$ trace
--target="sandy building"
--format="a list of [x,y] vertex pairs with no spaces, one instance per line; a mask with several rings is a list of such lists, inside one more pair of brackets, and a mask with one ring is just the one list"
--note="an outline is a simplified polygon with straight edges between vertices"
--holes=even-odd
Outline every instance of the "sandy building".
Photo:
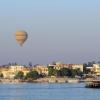
[[6,78],[14,78],[17,72],[22,71],[24,74],[25,76],[29,71],[29,69],[24,67],[25,66],[15,65],[14,66],[10,66],[7,68],[2,68],[0,71],[3,75],[5,79]]
[[39,74],[43,74],[48,75],[48,67],[44,65],[36,65],[37,66],[33,67],[33,70],[37,71]]
[[72,64],[72,69],[80,69],[81,72],[83,72],[83,64]]
[[100,64],[93,64],[92,71],[94,74],[99,75],[100,75]]

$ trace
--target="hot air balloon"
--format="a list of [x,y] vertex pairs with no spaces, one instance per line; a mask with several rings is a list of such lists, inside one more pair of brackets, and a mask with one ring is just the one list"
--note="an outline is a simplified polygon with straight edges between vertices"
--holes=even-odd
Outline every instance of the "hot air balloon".
[[19,44],[21,47],[27,39],[28,37],[28,35],[26,31],[19,31],[17,32],[16,32],[15,36],[16,40]]

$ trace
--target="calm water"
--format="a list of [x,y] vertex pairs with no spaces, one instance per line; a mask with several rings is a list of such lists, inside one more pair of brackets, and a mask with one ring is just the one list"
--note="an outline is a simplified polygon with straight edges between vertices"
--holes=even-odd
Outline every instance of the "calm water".
[[100,100],[100,89],[90,89],[84,88],[84,84],[70,84],[66,83],[68,84],[0,84],[0,100]]

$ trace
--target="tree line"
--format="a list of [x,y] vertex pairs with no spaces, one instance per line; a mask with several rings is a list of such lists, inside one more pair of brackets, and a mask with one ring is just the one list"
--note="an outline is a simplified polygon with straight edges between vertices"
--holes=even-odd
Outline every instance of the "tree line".
[[71,77],[79,76],[82,77],[83,73],[79,70],[81,69],[74,69],[66,68],[62,68],[59,70],[55,69],[52,67],[48,67],[48,75],[51,76],[64,77],[64,76]]

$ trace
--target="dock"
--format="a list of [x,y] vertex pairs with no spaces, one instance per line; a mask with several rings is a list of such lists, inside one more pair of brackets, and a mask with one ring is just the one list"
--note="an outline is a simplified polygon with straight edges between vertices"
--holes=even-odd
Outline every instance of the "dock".
[[100,80],[94,80],[86,82],[86,86],[84,87],[89,88],[100,88]]

